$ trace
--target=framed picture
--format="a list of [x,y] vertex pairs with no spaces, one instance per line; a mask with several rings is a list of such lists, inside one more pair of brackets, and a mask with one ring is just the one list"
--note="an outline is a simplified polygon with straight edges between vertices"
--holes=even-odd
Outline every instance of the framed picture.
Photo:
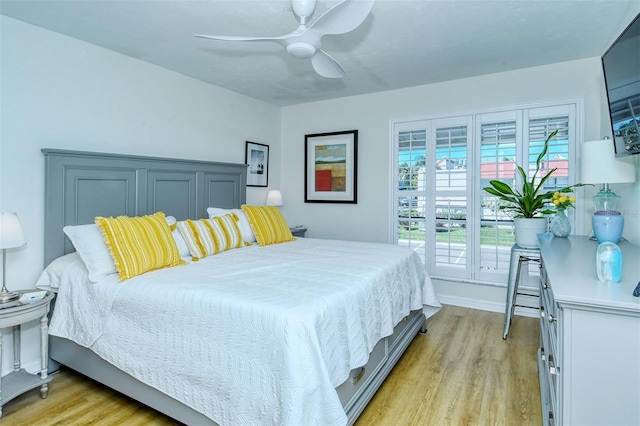
[[345,131],[305,135],[305,202],[340,203],[357,203],[357,130]]
[[246,141],[245,152],[245,163],[248,164],[247,177],[247,186],[262,187],[268,187],[268,173],[269,151],[269,145]]

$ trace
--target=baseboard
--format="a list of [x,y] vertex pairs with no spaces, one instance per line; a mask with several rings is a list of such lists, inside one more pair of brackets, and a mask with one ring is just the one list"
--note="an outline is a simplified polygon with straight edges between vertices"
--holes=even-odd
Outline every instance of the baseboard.
[[[438,295],[440,302],[444,304],[492,312],[499,312],[504,313],[505,309],[505,303],[500,303],[483,300],[459,297],[460,296]],[[527,303],[527,307],[521,307],[517,306],[514,312],[515,315],[536,318],[539,316],[539,312],[537,308],[537,304],[530,302],[537,301],[537,298],[532,298],[525,296],[530,303]],[[520,297],[517,303],[522,303],[524,297]]]

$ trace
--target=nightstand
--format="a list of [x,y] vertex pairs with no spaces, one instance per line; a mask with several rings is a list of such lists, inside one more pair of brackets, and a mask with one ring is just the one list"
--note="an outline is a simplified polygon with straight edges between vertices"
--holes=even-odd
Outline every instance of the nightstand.
[[[1,329],[13,326],[13,350],[14,371],[0,378],[0,418],[2,415],[2,406],[17,396],[39,386],[41,397],[46,399],[48,392],[48,384],[52,378],[48,376],[47,370],[48,364],[48,315],[51,301],[54,296],[53,292],[47,291],[44,297],[34,300],[19,302],[10,302],[5,305],[0,305],[0,363],[2,359]],[[41,367],[40,374],[30,374],[21,368],[20,354],[21,340],[21,325],[39,319],[40,321],[41,359]],[[24,294],[39,293],[35,290],[19,291],[22,300]]]
[[303,226],[294,226],[296,227],[291,227],[290,230],[293,236],[296,237],[300,237],[304,239],[307,228]]

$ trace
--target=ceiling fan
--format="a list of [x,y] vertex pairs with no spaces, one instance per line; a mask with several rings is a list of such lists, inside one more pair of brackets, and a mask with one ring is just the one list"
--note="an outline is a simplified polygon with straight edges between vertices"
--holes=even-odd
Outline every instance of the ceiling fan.
[[197,37],[228,41],[246,41],[255,42],[264,41],[275,42],[285,47],[290,55],[297,58],[311,58],[311,62],[314,69],[319,75],[329,78],[341,78],[345,76],[345,71],[338,62],[321,48],[321,38],[328,34],[344,34],[356,29],[366,18],[371,10],[374,0],[345,0],[337,4],[323,14],[314,22],[307,26],[307,21],[313,14],[316,4],[316,0],[292,0],[292,8],[299,21],[299,25],[297,29],[285,35],[273,37],[249,37],[237,36],[195,35]]

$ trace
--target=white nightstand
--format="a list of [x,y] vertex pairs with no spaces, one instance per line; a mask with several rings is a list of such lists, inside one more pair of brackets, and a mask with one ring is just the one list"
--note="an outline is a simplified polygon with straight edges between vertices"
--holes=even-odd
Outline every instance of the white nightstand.
[[[53,292],[48,291],[45,296],[39,299],[24,302],[15,306],[16,302],[9,302],[6,307],[0,306],[0,363],[2,358],[1,328],[13,327],[14,365],[14,371],[0,378],[0,418],[2,415],[2,406],[14,398],[29,390],[40,386],[41,397],[46,399],[48,392],[48,384],[52,378],[47,375],[48,359],[48,315],[51,301],[54,296]],[[40,319],[41,355],[41,367],[40,374],[30,374],[21,368],[20,354],[21,324]],[[27,291],[20,291],[21,295],[28,293],[36,293],[35,289]]]
[[305,235],[307,228],[303,226],[294,226],[296,227],[291,227],[290,230],[293,236],[296,237],[305,237]]

